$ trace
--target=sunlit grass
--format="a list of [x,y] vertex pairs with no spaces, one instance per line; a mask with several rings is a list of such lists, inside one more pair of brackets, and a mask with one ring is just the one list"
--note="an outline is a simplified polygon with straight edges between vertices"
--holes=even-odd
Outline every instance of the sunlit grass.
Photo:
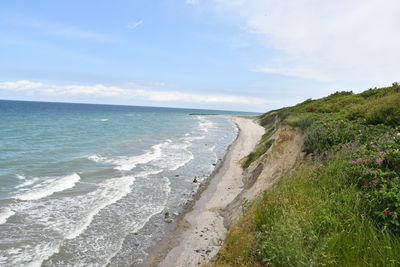
[[276,184],[272,190],[268,191],[259,199],[254,202],[251,207],[236,226],[230,231],[224,245],[219,254],[216,266],[254,266],[261,265],[284,266],[307,266],[324,265],[347,266],[394,266],[400,264],[400,239],[384,230],[379,230],[369,218],[364,209],[362,201],[355,186],[348,185],[346,174],[341,171],[347,162],[339,159],[333,159],[324,167],[304,166],[298,167],[293,173]]

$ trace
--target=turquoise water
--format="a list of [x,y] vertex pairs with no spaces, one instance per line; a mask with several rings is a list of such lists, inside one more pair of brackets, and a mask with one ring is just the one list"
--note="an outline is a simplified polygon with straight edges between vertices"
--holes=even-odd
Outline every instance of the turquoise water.
[[[155,245],[165,232],[164,214],[168,212],[172,218],[184,210],[185,204],[192,199],[200,184],[205,181],[221,160],[227,148],[237,136],[237,128],[227,116],[188,115],[200,111],[177,109],[98,105],[7,101],[0,101],[0,266],[122,266],[142,262],[148,249]],[[230,112],[217,112],[224,115]]]

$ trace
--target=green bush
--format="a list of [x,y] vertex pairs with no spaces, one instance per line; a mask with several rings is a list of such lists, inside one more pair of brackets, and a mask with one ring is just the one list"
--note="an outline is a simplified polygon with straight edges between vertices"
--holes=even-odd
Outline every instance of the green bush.
[[304,146],[304,150],[310,153],[320,153],[331,150],[331,149],[340,144],[344,144],[355,141],[362,131],[363,127],[357,124],[342,120],[338,121],[332,120],[326,121],[319,121],[315,123],[311,126],[306,129],[306,134]]
[[358,186],[365,204],[365,207],[369,212],[370,217],[381,227],[389,229],[395,233],[400,235],[400,143],[398,133],[394,130],[388,129],[384,135],[381,135],[379,139],[374,142],[365,145],[361,147],[353,153],[354,159],[350,160],[348,168],[349,181]]
[[347,171],[348,162],[343,155],[339,155],[322,165],[318,164],[311,166],[305,165],[297,168],[288,176],[281,180],[270,190],[265,192],[262,197],[255,202],[241,219],[239,223],[229,232],[223,248],[217,256],[217,265],[226,266],[226,264],[237,266],[316,266],[326,265],[331,266],[368,266],[395,266],[400,264],[400,239],[385,229],[378,229],[368,215],[363,198],[359,196],[359,189],[357,184],[349,183],[349,175]]

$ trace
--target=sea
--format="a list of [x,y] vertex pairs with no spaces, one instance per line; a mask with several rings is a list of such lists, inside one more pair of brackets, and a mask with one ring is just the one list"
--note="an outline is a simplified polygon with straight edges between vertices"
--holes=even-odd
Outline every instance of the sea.
[[149,107],[16,101],[0,100],[0,266],[128,266],[142,263],[148,255],[148,251],[157,244],[167,232],[168,225],[182,213],[221,162],[229,146],[237,138],[238,130],[229,115],[255,115],[250,113]]

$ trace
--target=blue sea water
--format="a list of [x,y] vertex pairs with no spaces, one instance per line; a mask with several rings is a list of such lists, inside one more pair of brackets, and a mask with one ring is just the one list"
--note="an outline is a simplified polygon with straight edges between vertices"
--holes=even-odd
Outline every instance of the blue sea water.
[[[223,157],[226,150],[236,137],[237,129],[226,112],[144,107],[13,101],[0,101],[0,266],[123,266],[142,262],[147,256],[146,251],[155,244],[165,233],[164,213],[168,212],[173,217],[183,211],[186,203],[192,199],[200,184],[204,183]],[[188,115],[192,113],[219,113],[219,116],[201,115]]]

